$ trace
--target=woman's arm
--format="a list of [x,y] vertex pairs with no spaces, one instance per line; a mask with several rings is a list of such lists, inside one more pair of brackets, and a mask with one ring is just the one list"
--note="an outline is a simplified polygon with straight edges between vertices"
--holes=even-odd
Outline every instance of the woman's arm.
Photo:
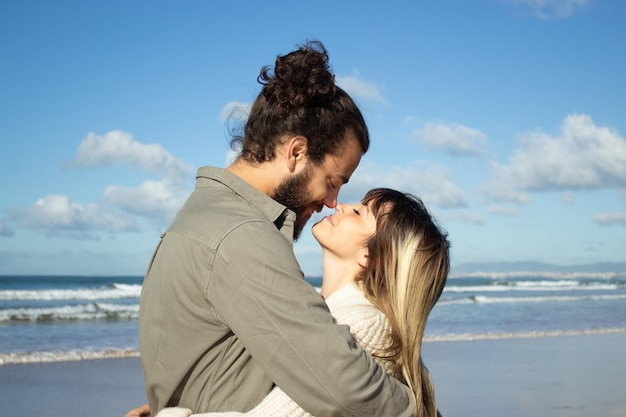
[[300,407],[277,386],[269,393],[259,405],[245,413],[239,412],[215,412],[196,414],[192,414],[191,410],[178,407],[165,408],[158,413],[156,417],[239,417],[243,416],[252,417],[311,417],[313,416]]

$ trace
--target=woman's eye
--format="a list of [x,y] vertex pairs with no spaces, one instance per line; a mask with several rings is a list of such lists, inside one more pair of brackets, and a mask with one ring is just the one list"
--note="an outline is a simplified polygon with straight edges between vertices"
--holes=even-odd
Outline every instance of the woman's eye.
[[357,209],[353,208],[354,213],[358,215],[360,215],[359,211]]

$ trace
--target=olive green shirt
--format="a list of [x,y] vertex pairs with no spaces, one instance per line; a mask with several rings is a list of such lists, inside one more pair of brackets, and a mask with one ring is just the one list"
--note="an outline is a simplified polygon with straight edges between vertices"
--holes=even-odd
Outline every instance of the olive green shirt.
[[316,416],[411,416],[414,408],[408,388],[388,375],[352,337],[347,326],[335,325],[326,305],[316,290],[305,281],[293,251],[294,213],[224,169],[205,167],[198,170],[196,187],[159,243],[145,277],[140,301],[139,340],[148,402],[153,415],[163,407],[180,405],[196,412],[221,411],[247,411],[259,403],[276,384],[303,408]]

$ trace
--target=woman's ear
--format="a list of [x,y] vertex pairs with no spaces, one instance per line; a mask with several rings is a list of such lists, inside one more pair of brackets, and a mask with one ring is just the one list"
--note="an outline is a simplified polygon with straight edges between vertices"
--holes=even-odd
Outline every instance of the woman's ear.
[[300,135],[289,138],[287,142],[286,154],[288,167],[291,172],[296,171],[297,166],[300,165],[304,166],[305,161],[307,160],[308,142],[307,138]]
[[368,249],[366,246],[362,247],[357,255],[357,261],[360,267],[365,268],[368,266],[369,262],[369,253]]

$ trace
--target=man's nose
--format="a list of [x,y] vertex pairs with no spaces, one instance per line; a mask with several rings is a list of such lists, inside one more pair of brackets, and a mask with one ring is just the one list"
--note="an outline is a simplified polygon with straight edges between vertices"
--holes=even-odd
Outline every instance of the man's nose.
[[326,207],[331,208],[331,209],[336,207],[337,205],[337,200],[338,192],[333,192],[329,194],[328,194],[324,200],[323,202]]

